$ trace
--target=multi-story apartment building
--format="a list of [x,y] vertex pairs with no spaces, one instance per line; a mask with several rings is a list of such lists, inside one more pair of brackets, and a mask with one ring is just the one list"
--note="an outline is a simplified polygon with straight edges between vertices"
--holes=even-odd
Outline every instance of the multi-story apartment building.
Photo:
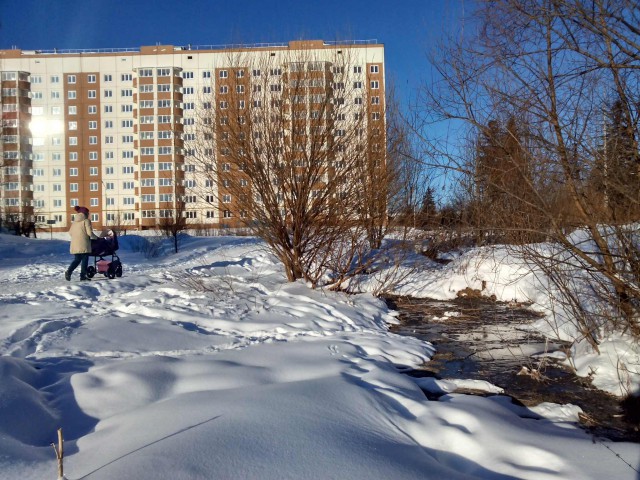
[[[0,50],[0,70],[2,78],[2,133],[0,145],[1,179],[2,184],[0,214],[4,220],[10,218],[53,224],[53,230],[66,230],[73,217],[73,206],[84,205],[90,209],[94,226],[126,225],[132,229],[153,228],[164,218],[181,215],[191,224],[208,227],[235,224],[228,219],[241,217],[221,200],[225,195],[213,195],[205,201],[194,187],[203,182],[202,163],[195,162],[193,145],[200,122],[206,122],[206,111],[222,119],[231,97],[235,107],[254,112],[262,106],[261,100],[242,99],[242,95],[261,90],[259,77],[269,75],[265,89],[278,92],[287,90],[287,82],[302,83],[297,73],[302,67],[327,72],[303,81],[316,98],[344,88],[347,81],[349,93],[338,100],[368,105],[368,123],[384,118],[384,47],[376,42],[293,41],[288,44],[223,47],[178,47],[167,45],[145,46],[135,50],[121,49],[52,51]],[[225,148],[212,137],[211,149],[203,149],[210,155],[212,171],[229,173],[229,167],[222,161]],[[209,186],[222,190],[228,179]],[[341,73],[340,81],[332,81],[336,72]],[[347,58],[338,67],[335,58]]]

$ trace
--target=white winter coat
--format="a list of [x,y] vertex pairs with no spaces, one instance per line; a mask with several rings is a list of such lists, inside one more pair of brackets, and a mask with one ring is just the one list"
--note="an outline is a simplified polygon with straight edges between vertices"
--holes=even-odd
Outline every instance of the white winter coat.
[[82,213],[77,213],[69,231],[71,237],[70,250],[71,254],[91,253],[91,239],[96,239],[98,238],[93,232],[90,220]]

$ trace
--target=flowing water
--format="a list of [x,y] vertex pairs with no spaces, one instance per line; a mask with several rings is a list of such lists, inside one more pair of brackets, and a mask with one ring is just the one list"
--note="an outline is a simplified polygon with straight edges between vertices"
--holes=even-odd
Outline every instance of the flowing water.
[[446,301],[388,296],[387,303],[399,312],[400,325],[391,328],[395,333],[419,338],[431,342],[437,350],[432,360],[410,374],[416,376],[433,376],[441,378],[484,380],[503,388],[506,394],[527,406],[548,402],[577,405],[582,408],[581,425],[593,433],[610,439],[640,442],[639,422],[632,420],[617,398],[592,387],[588,379],[578,377],[566,366],[553,358],[563,358],[568,345],[558,342],[551,342],[530,329],[529,325],[540,317],[524,305],[502,303],[482,298],[462,298]]

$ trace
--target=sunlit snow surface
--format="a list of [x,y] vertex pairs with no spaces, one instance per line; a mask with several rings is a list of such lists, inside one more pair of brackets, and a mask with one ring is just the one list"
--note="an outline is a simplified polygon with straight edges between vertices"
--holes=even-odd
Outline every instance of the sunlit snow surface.
[[[120,253],[125,273],[121,279],[94,278],[92,282],[64,281],[63,272],[71,258],[66,240],[30,239],[0,236],[0,479],[56,479],[55,455],[51,445],[60,426],[65,434],[65,474],[68,479],[471,479],[637,479],[640,462],[639,445],[595,441],[571,424],[577,414],[574,406],[543,405],[534,411],[512,405],[508,398],[499,395],[486,398],[455,394],[456,383],[440,383],[446,394],[437,401],[428,401],[414,379],[400,372],[427,361],[434,350],[429,344],[390,333],[387,326],[396,321],[383,302],[368,294],[353,296],[309,289],[302,283],[288,284],[278,263],[252,238],[186,238],[179,254],[148,259],[130,247],[138,242],[135,236],[122,236]],[[482,389],[497,393],[495,386],[481,385]]]

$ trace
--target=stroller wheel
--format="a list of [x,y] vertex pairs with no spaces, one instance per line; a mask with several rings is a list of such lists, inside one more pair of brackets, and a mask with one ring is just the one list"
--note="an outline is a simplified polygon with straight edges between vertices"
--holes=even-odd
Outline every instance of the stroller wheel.
[[92,278],[95,276],[96,272],[96,268],[93,266],[88,266],[87,269],[87,276],[88,278]]
[[119,262],[115,269],[115,274],[118,278],[122,277],[123,271],[122,266]]
[[114,279],[116,275],[116,272],[114,267],[113,264],[110,264],[107,273],[108,278],[110,279]]

